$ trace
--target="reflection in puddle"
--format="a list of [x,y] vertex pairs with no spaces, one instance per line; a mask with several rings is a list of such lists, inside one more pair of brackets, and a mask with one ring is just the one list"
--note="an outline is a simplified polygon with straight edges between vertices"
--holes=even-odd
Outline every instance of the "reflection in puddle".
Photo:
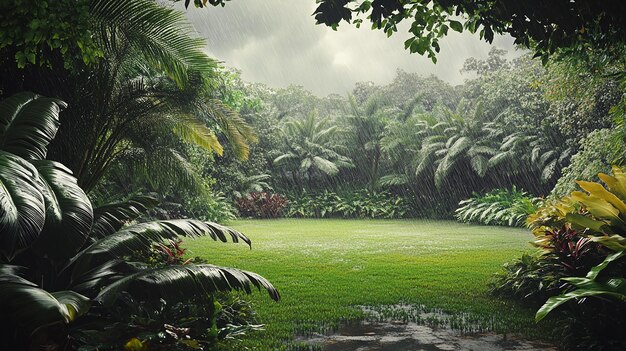
[[[330,335],[315,334],[307,337],[302,337],[297,340],[317,350],[330,351],[417,351],[471,350],[480,351],[523,350],[557,350],[550,345],[484,331],[482,327],[471,328],[482,331],[468,333],[453,329],[450,325],[451,316],[439,312],[433,313],[422,312],[418,314],[402,314],[413,316],[407,320],[384,319],[385,312],[368,308],[363,308],[370,316],[370,321],[359,323],[346,324],[334,333]],[[404,309],[408,306],[397,305],[393,309]]]

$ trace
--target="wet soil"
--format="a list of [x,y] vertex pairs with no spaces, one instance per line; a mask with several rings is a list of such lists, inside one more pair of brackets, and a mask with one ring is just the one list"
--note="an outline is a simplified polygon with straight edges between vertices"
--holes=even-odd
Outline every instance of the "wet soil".
[[[327,335],[317,334],[298,338],[298,341],[311,346],[312,349],[327,351],[454,351],[493,351],[516,350],[539,351],[552,351],[557,349],[553,345],[524,339],[516,336],[502,335],[485,331],[467,333],[456,330],[444,324],[428,324],[421,322],[388,319],[384,320],[378,315],[372,320],[342,325],[335,333]],[[430,317],[427,313],[423,313],[425,317]],[[422,322],[427,318],[421,318]]]

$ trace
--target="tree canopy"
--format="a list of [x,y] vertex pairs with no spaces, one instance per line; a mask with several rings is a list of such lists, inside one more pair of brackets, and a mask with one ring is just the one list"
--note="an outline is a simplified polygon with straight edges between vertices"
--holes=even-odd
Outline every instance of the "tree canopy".
[[325,24],[335,29],[343,21],[361,26],[364,16],[371,24],[372,28],[384,30],[389,36],[398,31],[398,25],[404,21],[412,21],[409,30],[411,37],[405,41],[405,47],[413,53],[426,54],[434,61],[440,49],[439,39],[447,35],[450,29],[459,32],[466,30],[479,34],[481,38],[491,43],[495,34],[508,34],[514,38],[516,44],[532,49],[545,60],[552,54],[562,49],[586,56],[591,47],[603,49],[609,56],[618,56],[626,40],[626,19],[623,15],[626,11],[626,2],[619,0],[591,1],[574,1],[564,0],[552,1],[530,0],[526,1],[506,0],[490,1],[444,0],[321,0],[314,14],[318,24]]

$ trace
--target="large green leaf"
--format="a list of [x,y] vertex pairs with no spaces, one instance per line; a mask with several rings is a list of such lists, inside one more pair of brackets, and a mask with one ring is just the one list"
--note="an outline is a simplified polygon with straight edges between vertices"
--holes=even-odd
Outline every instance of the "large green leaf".
[[536,321],[540,321],[556,308],[572,300],[601,295],[603,295],[626,302],[626,280],[623,278],[612,278],[603,283],[596,280],[601,271],[605,269],[609,264],[623,257],[625,252],[618,252],[606,257],[604,261],[591,269],[585,278],[575,277],[562,278],[572,284],[578,289],[560,295],[549,298],[546,302],[537,312],[535,317]]
[[86,312],[90,306],[90,300],[86,297],[72,291],[62,291],[50,293],[40,288],[35,284],[16,275],[4,274],[0,277],[0,302],[2,318],[18,330],[30,335],[40,328],[55,324],[68,323]]
[[92,238],[102,238],[112,234],[121,228],[125,224],[145,214],[150,209],[155,207],[158,203],[156,198],[149,196],[135,196],[127,200],[105,205],[94,209],[94,221],[91,232]]
[[[624,279],[618,280],[611,280],[604,284],[586,279],[586,288],[577,289],[567,293],[549,298],[545,304],[538,310],[535,316],[535,320],[538,322],[544,318],[551,312],[558,307],[572,300],[601,295],[605,295],[626,302],[626,283]],[[586,278],[578,278],[582,280]]]
[[34,246],[35,251],[41,255],[56,261],[67,261],[80,250],[87,240],[93,221],[93,212],[91,203],[84,192],[78,185],[76,180],[69,169],[57,162],[45,160],[32,161],[38,171],[46,206],[46,216],[45,225]]
[[622,251],[623,252],[618,252],[610,255],[605,258],[604,261],[591,269],[586,276],[586,278],[590,279],[595,280],[602,271],[611,263],[618,260],[623,257],[626,253],[626,252]]
[[626,238],[620,235],[615,234],[610,236],[609,235],[597,236],[590,236],[591,240],[600,244],[612,250],[622,252],[626,251]]
[[154,244],[167,239],[174,239],[180,236],[193,237],[208,236],[215,240],[226,242],[229,236],[234,243],[241,241],[251,245],[250,240],[243,234],[219,224],[188,219],[190,220],[177,220],[157,221],[142,223],[127,227],[115,233],[96,241],[77,255],[70,264],[74,265],[72,276],[76,280],[88,271],[112,258],[118,258],[150,250]]
[[141,299],[152,299],[163,298],[169,301],[178,301],[206,296],[207,294],[219,291],[241,290],[250,293],[253,286],[259,289],[264,288],[274,300],[279,301],[280,295],[268,280],[255,273],[231,268],[203,264],[201,265],[192,265],[174,266],[158,269],[142,271],[119,280],[103,289],[95,299],[106,305],[111,305],[122,291],[127,291],[132,295]]
[[44,199],[41,190],[42,185],[37,171],[34,166],[25,160],[12,154],[0,151],[0,249],[5,259],[10,260],[18,251],[28,247],[37,239],[44,226],[46,209]]
[[171,220],[157,221],[142,223],[130,226],[97,241],[85,250],[82,254],[97,253],[108,253],[114,256],[121,256],[130,254],[137,250],[141,250],[150,249],[154,242],[159,242],[166,239],[174,239],[179,236],[192,237],[210,236],[212,239],[226,242],[229,235],[233,242],[244,241],[250,245],[251,243],[247,237],[241,233],[216,223],[204,222],[197,220],[188,219],[186,220]]
[[47,151],[47,146],[54,137],[58,129],[59,123],[59,113],[61,109],[67,107],[65,103],[57,99],[47,98],[28,92],[22,92],[0,101],[0,149],[14,154],[26,159],[40,160],[45,158]]
[[216,99],[211,99],[200,105],[199,109],[209,118],[214,121],[219,125],[221,131],[228,140],[236,157],[239,159],[244,160],[248,158],[250,150],[250,143],[258,143],[258,137],[253,129],[238,113],[234,111],[222,102]]
[[317,156],[312,157],[312,161],[316,168],[328,175],[336,175],[339,171],[339,170],[335,163],[327,159]]

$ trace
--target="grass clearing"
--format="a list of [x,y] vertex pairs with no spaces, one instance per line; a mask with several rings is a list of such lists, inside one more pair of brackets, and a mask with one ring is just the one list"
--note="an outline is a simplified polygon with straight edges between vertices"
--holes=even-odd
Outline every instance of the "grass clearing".
[[449,221],[411,220],[323,220],[282,219],[278,220],[244,220],[232,222],[230,226],[248,235],[253,240],[253,249],[249,251],[245,245],[219,244],[205,237],[185,243],[192,255],[209,259],[212,263],[254,271],[269,279],[281,291],[282,299],[278,304],[271,301],[264,292],[251,295],[262,323],[266,324],[266,331],[254,333],[232,347],[239,349],[246,347],[257,350],[284,350],[297,349],[297,345],[288,342],[298,333],[323,332],[335,329],[343,321],[363,318],[363,312],[353,307],[359,305],[371,306],[392,305],[401,303],[421,305],[454,314],[467,313],[480,322],[496,322],[491,325],[496,331],[521,333],[533,337],[547,335],[533,322],[534,310],[512,302],[496,299],[488,294],[488,284],[493,273],[499,270],[502,264],[532,249],[527,243],[532,240],[532,235],[524,229],[470,225]]

